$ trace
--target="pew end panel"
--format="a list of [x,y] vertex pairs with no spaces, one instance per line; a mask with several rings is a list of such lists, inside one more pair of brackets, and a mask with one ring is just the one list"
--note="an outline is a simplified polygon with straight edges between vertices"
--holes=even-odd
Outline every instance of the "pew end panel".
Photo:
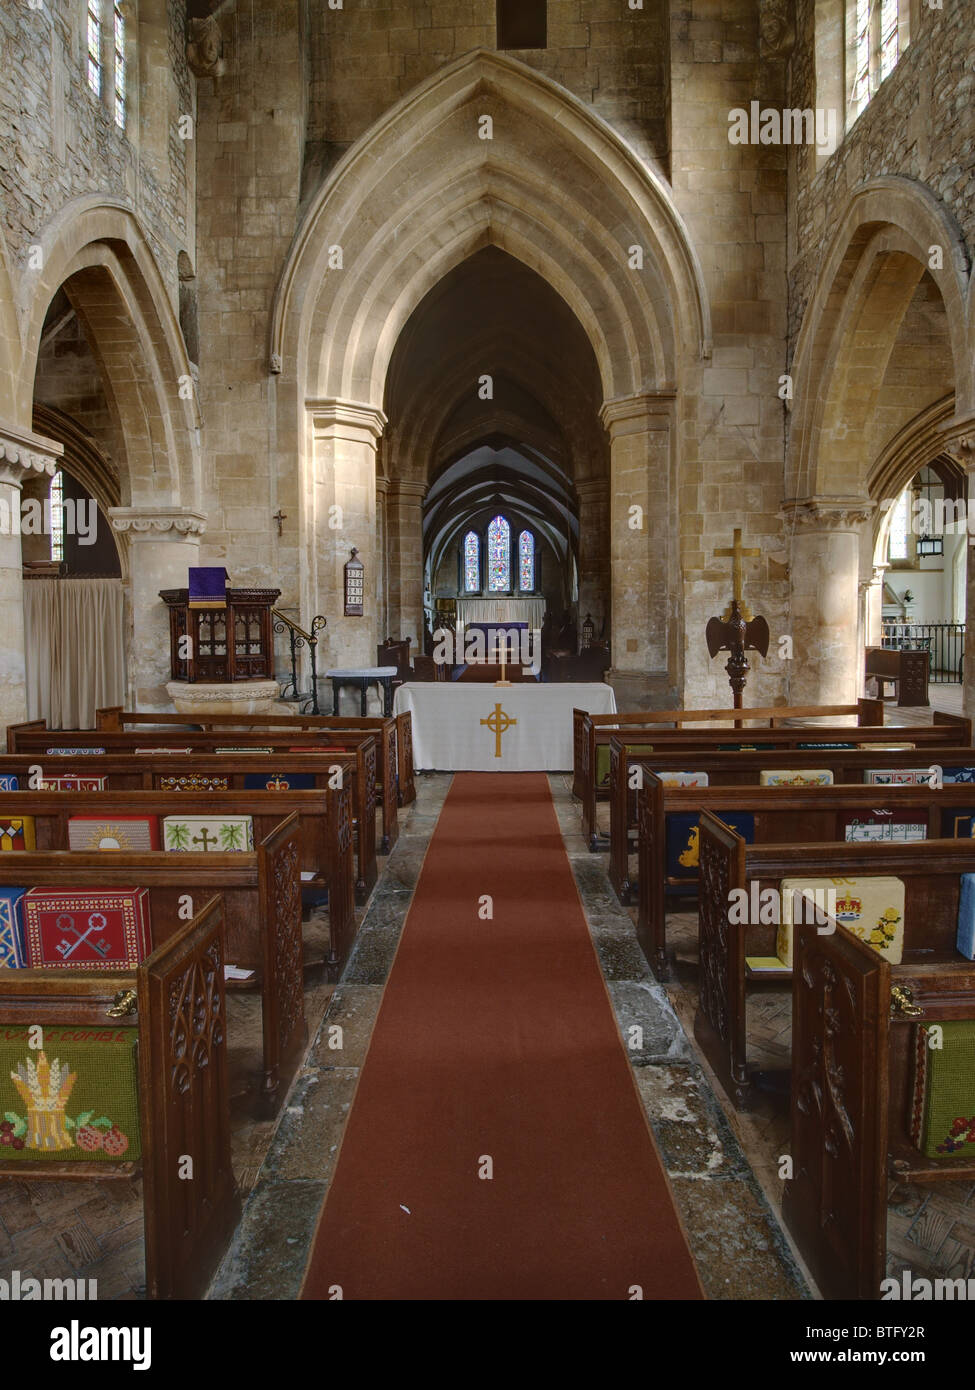
[[[201,1298],[239,1219],[241,1207],[231,1162],[226,1004],[223,973],[225,960],[219,899],[211,899],[185,930],[152,953],[137,974],[140,1027],[139,1070],[151,1141],[144,1153],[144,1183],[146,1218],[147,1295],[154,1299]],[[192,1180],[185,1179],[185,1157],[192,1159]]]
[[721,1083],[737,1109],[748,1109],[753,1102],[753,1087],[747,1069],[745,1013],[745,960],[746,940],[744,927],[729,920],[730,891],[745,886],[745,842],[714,815],[705,810],[701,815],[699,835],[699,921],[700,977],[699,1003],[694,1024],[695,1037]]
[[792,1176],[783,1191],[783,1217],[825,1299],[877,1299],[886,1261],[888,1095],[886,1086],[875,1084],[887,1071],[890,966],[882,957],[840,926],[833,934],[819,934],[815,927],[799,927],[795,937],[791,1134]]
[[274,989],[265,988],[262,992],[265,1047],[265,1071],[262,1089],[262,1099],[269,1115],[276,1111],[280,1098],[285,1094],[303,1055],[307,1034],[304,1012],[302,918],[300,880],[300,844],[298,814],[293,812],[257,849],[261,893],[267,927],[262,937],[264,981],[275,981]]

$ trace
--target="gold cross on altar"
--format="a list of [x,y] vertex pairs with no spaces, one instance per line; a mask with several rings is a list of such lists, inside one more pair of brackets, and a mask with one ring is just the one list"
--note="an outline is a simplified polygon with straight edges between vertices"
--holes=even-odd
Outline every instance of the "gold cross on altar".
[[[732,558],[732,570],[733,598],[737,603],[742,616],[746,621],[750,621],[753,616],[744,603],[742,592],[743,573],[742,568],[742,559],[746,557],[758,557],[762,553],[759,548],[744,548],[741,542],[742,530],[736,526],[733,533],[733,543],[731,548],[716,549],[714,553],[716,558]],[[731,610],[730,605],[723,616],[726,621],[730,616]]]
[[502,735],[511,727],[517,724],[517,719],[510,718],[502,709],[500,702],[494,706],[494,713],[487,718],[479,720],[480,725],[488,727],[495,735],[495,757],[499,759],[502,755]]

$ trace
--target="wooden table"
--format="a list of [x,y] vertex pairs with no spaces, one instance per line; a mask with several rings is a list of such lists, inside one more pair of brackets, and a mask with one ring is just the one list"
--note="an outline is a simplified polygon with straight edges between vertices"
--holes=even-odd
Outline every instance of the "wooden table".
[[339,688],[344,684],[358,684],[360,691],[360,708],[362,718],[367,716],[367,689],[370,684],[381,684],[384,692],[383,717],[389,717],[392,712],[392,680],[396,677],[398,668],[394,666],[378,666],[370,668],[360,668],[338,669],[326,672],[326,677],[332,681],[333,693],[333,715],[338,716]]

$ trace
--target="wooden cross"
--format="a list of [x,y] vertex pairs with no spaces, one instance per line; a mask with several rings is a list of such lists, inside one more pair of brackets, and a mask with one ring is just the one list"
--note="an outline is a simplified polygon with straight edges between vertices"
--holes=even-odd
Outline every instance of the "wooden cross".
[[[761,555],[761,550],[757,548],[746,548],[741,545],[742,528],[735,527],[733,534],[733,544],[731,548],[716,549],[714,553],[716,558],[732,558],[733,601],[737,604],[742,616],[748,622],[753,616],[743,601],[742,588],[743,578],[742,559],[748,557],[757,557]],[[730,604],[724,615],[725,621],[729,618],[731,610]]]
[[479,721],[481,725],[489,728],[495,735],[496,747],[494,756],[499,759],[502,755],[502,735],[512,726],[516,725],[518,721],[509,717],[502,709],[501,704],[499,703],[494,706],[494,713],[487,718]]
[[278,512],[271,518],[277,522],[278,532],[279,538],[283,533],[283,520],[287,518],[287,514],[284,514],[279,507]]

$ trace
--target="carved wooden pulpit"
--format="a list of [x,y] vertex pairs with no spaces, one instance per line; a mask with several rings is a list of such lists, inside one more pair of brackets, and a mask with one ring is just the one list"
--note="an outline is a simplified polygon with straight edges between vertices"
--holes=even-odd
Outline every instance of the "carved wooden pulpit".
[[160,597],[170,610],[171,677],[174,681],[220,683],[274,679],[272,609],[281,591],[277,589],[239,589],[227,588],[225,608],[190,608],[188,589],[160,591]]

